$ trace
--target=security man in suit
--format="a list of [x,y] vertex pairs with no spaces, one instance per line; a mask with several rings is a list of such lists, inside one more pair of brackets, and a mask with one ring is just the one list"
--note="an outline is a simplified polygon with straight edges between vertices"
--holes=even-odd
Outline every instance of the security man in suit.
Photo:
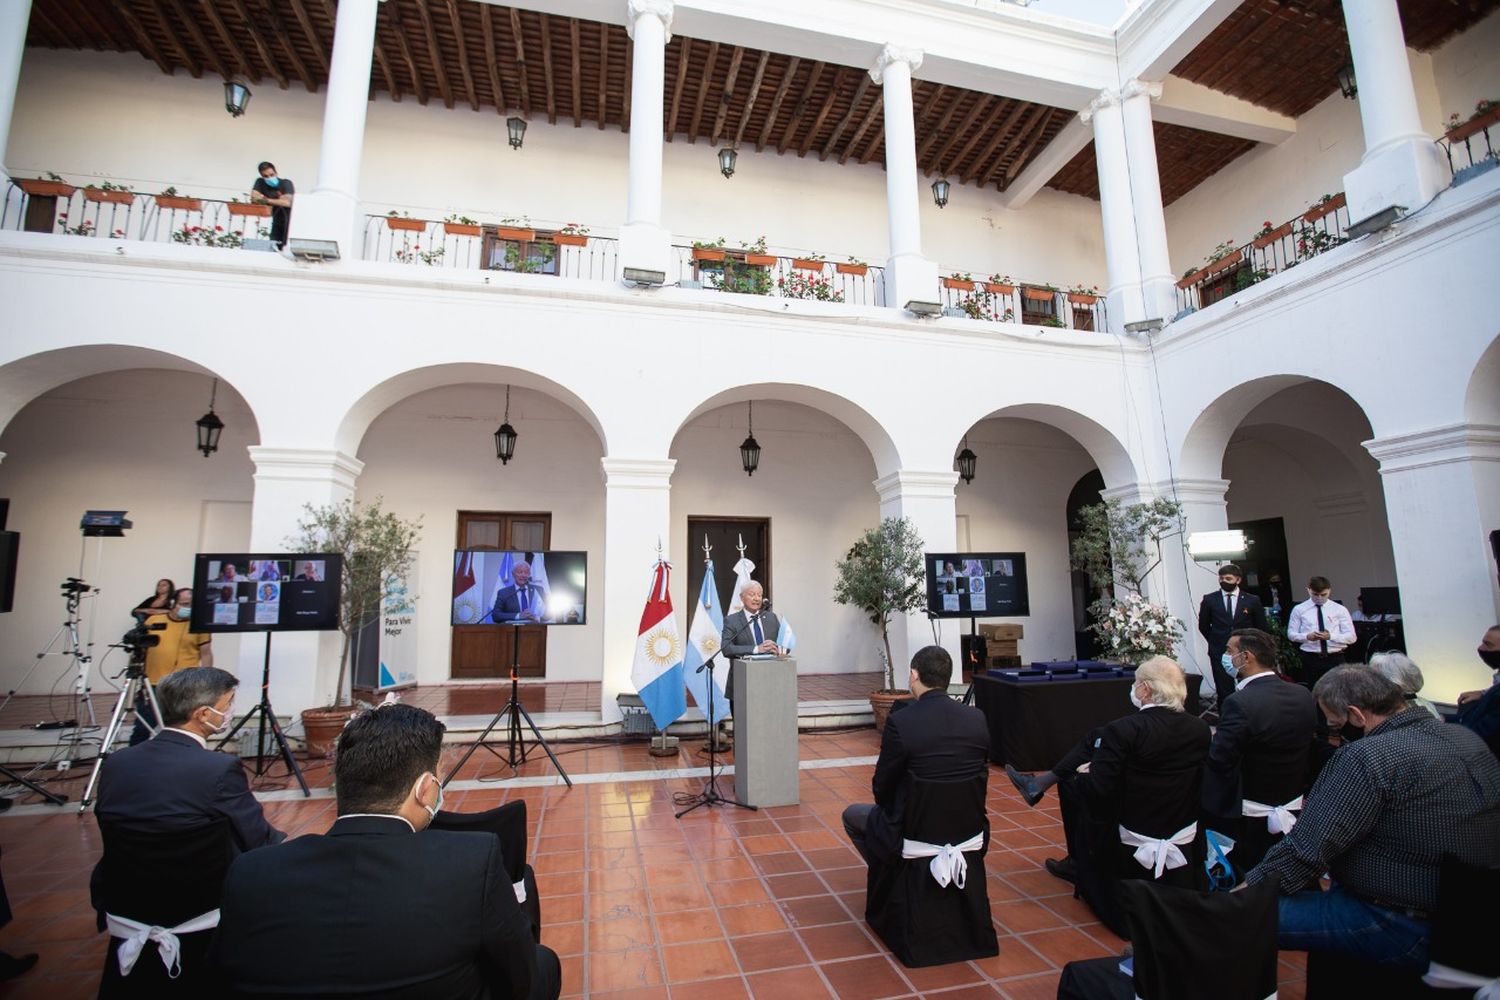
[[752,580],[739,591],[743,609],[726,616],[721,636],[721,648],[725,657],[731,660],[726,679],[726,693],[732,709],[734,695],[733,678],[733,659],[754,654],[784,655],[785,651],[776,642],[780,629],[780,622],[765,599],[762,585]]
[[1211,828],[1236,840],[1229,859],[1242,878],[1295,823],[1306,784],[1318,714],[1311,693],[1301,685],[1284,682],[1275,669],[1276,646],[1271,635],[1256,629],[1240,629],[1231,634],[1226,651],[1237,690],[1224,703],[1206,762],[1203,783],[1203,803]]
[[1198,630],[1207,642],[1209,659],[1216,690],[1218,703],[1220,707],[1234,691],[1234,682],[1223,667],[1222,660],[1230,636],[1235,629],[1250,628],[1267,631],[1267,623],[1263,606],[1259,598],[1241,588],[1243,573],[1239,566],[1225,563],[1218,571],[1220,591],[1207,594],[1202,598],[1198,619]]
[[500,589],[497,593],[490,620],[497,623],[506,622],[535,623],[545,621],[547,617],[548,592],[545,588],[530,583],[531,568],[528,562],[518,561],[512,567],[512,585]]

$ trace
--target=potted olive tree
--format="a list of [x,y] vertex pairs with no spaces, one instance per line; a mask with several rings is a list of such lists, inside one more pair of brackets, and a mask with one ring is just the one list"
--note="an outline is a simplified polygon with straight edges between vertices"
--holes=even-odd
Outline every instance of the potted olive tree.
[[890,618],[920,610],[925,604],[923,565],[923,543],[913,521],[903,518],[884,518],[879,526],[867,530],[836,565],[838,577],[834,595],[836,602],[858,608],[879,628],[885,673],[885,687],[869,695],[877,731],[882,731],[892,705],[899,700],[910,697],[909,690],[897,687],[888,630]]
[[382,498],[377,497],[372,503],[362,504],[352,498],[320,506],[306,505],[296,534],[287,541],[296,551],[341,553],[343,557],[340,612],[340,629],[343,635],[338,677],[331,705],[304,710],[301,714],[310,753],[328,754],[353,710],[350,684],[359,635],[365,626],[380,616],[388,598],[405,595],[405,579],[414,558],[412,551],[420,530],[420,518],[410,522],[382,508]]

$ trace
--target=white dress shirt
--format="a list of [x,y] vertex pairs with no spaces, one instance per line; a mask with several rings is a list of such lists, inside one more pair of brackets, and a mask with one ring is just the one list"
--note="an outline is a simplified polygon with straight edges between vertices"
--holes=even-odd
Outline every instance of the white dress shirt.
[[[1318,606],[1310,598],[1294,607],[1289,618],[1287,629],[1288,638],[1306,652],[1317,653],[1321,651],[1320,640],[1308,638],[1309,633],[1318,631]],[[1327,644],[1327,653],[1338,653],[1357,640],[1351,616],[1345,607],[1330,599],[1322,605],[1324,627],[1330,634]]]
[[1246,677],[1239,678],[1236,682],[1236,691],[1243,690],[1248,684],[1265,677],[1277,677],[1276,671],[1265,671]]

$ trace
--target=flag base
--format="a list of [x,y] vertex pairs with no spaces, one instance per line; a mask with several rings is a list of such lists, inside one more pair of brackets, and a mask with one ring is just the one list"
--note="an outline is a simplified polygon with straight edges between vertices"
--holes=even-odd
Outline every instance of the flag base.
[[651,756],[658,757],[674,756],[680,754],[679,739],[673,736],[669,736],[664,733],[658,733],[652,740],[648,751]]

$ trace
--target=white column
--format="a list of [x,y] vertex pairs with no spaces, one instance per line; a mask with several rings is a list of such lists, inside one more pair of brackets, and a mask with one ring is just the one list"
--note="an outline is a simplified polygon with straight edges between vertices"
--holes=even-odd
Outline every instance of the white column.
[[[953,470],[927,471],[899,470],[873,481],[879,498],[881,518],[911,518],[923,542],[924,552],[952,552],[957,548],[956,489],[958,474]],[[932,644],[932,630],[924,611],[894,618],[888,625],[897,687],[904,687],[912,656],[922,648]],[[961,664],[959,630],[950,628],[951,634],[942,633],[942,644],[954,659],[956,685]]]
[[1488,532],[1500,527],[1500,426],[1462,424],[1366,441],[1363,446],[1379,461],[1403,615],[1407,651],[1424,672],[1424,696],[1451,704],[1460,692],[1487,687],[1492,675],[1474,653],[1485,629],[1500,621],[1500,592],[1490,555]]
[[922,63],[923,51],[887,44],[869,72],[872,80],[883,87],[887,195],[890,238],[890,256],[885,274],[887,304],[900,308],[910,301],[936,302],[939,298],[937,265],[922,256],[917,162],[912,92],[912,74]]
[[663,125],[665,74],[665,46],[670,39],[670,29],[674,8],[673,0],[628,0],[626,27],[632,39],[631,120],[629,147],[627,218],[620,232],[619,261],[621,267],[670,272],[670,235],[662,225]]
[[1344,178],[1350,220],[1357,222],[1395,205],[1414,212],[1447,186],[1446,165],[1433,140],[1422,127],[1396,0],[1343,0],[1344,17],[1358,85],[1358,99],[1366,147],[1361,165]]
[[1144,318],[1170,319],[1176,313],[1176,292],[1169,254],[1150,102],[1160,98],[1162,91],[1161,83],[1132,80],[1122,89],[1120,105],[1129,175],[1133,214],[1139,257],[1140,279]]
[[291,237],[337,241],[342,258],[357,259],[363,254],[363,219],[359,210],[358,191],[376,24],[377,0],[341,0],[338,6],[323,122],[317,183],[309,193],[296,196],[291,219]]
[[10,0],[0,4],[0,172],[9,177],[6,158],[8,139],[18,85],[20,71],[32,0]]
[[[595,570],[596,578],[602,579],[602,601],[596,599],[595,607],[602,606],[604,638],[601,707],[605,723],[617,721],[622,717],[615,699],[619,693],[636,691],[630,672],[640,623],[659,543],[664,557],[670,561],[671,521],[670,478],[676,462],[670,459],[633,459],[604,457],[600,462],[606,485],[604,554],[602,572]],[[687,617],[679,612],[679,623],[685,628]],[[673,567],[685,573],[685,567]]]
[[[304,515],[304,504],[316,506],[343,501],[353,495],[363,462],[337,450],[298,449],[252,446],[248,449],[255,466],[250,548],[256,551],[287,552],[289,538],[297,534],[297,525]],[[340,631],[276,633],[272,639],[271,700],[278,715],[295,717],[302,709],[330,704],[334,700],[342,640]],[[237,674],[241,682],[236,699],[236,711],[246,711],[257,702],[265,648],[263,636],[249,634],[241,639]],[[222,668],[234,670],[234,664],[218,663]]]
[[1102,221],[1108,275],[1107,310],[1111,329],[1120,333],[1125,323],[1147,318],[1141,290],[1141,258],[1137,235],[1126,133],[1119,91],[1108,90],[1100,93],[1080,115],[1080,119],[1093,127]]

